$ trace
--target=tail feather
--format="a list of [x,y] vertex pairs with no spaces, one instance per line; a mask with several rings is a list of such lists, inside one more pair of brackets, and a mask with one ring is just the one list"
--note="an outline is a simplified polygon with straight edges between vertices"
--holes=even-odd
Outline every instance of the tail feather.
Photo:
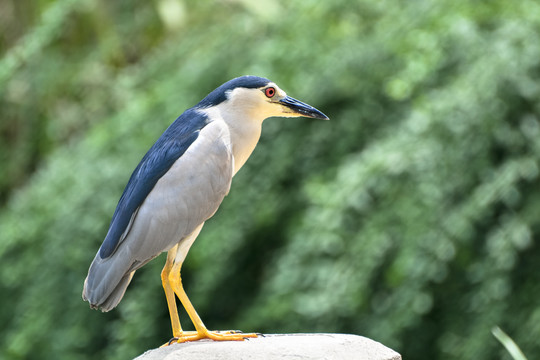
[[116,307],[123,297],[126,290],[135,272],[125,275],[111,293],[101,304],[97,305],[90,304],[91,308],[100,309],[104,312],[107,312],[111,310]]
[[109,311],[118,305],[124,294],[135,272],[132,268],[132,257],[122,253],[124,249],[118,249],[117,253],[106,259],[101,259],[98,251],[90,267],[87,278],[85,280],[82,296],[84,300],[89,302],[92,308],[99,308],[104,312]]

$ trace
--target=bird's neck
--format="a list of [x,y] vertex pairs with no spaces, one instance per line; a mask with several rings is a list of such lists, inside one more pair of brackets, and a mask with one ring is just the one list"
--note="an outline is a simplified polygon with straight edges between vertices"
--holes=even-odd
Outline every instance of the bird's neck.
[[262,122],[252,122],[238,126],[237,122],[232,121],[228,124],[229,126],[234,159],[234,173],[236,173],[245,163],[255,148],[260,138]]
[[229,129],[230,140],[232,147],[234,162],[234,175],[243,166],[253,151],[257,144],[261,134],[262,124],[264,117],[260,116],[245,109],[238,111],[230,108],[224,109],[218,105],[204,110],[210,118],[216,121],[224,121]]

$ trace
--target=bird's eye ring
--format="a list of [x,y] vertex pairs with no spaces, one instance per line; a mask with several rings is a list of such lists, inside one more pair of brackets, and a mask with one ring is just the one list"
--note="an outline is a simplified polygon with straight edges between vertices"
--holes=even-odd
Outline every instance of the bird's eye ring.
[[265,94],[268,98],[272,98],[275,94],[275,88],[271,87],[269,87],[265,89]]

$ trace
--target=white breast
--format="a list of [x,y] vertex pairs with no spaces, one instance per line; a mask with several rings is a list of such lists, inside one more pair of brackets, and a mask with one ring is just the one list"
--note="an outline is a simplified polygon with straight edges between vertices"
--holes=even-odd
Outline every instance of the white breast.
[[226,102],[221,104],[201,111],[211,118],[214,121],[220,121],[226,124],[229,129],[230,136],[234,160],[234,175],[243,166],[255,148],[260,138],[263,118],[258,118],[248,117],[249,112],[241,111],[227,107],[228,103]]

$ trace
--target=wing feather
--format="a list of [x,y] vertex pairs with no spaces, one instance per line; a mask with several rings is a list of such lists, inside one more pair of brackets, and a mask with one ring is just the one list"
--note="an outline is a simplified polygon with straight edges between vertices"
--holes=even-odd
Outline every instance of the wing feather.
[[112,255],[120,243],[124,239],[128,232],[138,209],[158,181],[185,152],[198,137],[201,129],[209,123],[208,119],[205,115],[193,110],[188,110],[181,115],[162,135],[145,155],[132,174],[120,199],[112,218],[108,232],[99,251],[100,258],[104,259]]

